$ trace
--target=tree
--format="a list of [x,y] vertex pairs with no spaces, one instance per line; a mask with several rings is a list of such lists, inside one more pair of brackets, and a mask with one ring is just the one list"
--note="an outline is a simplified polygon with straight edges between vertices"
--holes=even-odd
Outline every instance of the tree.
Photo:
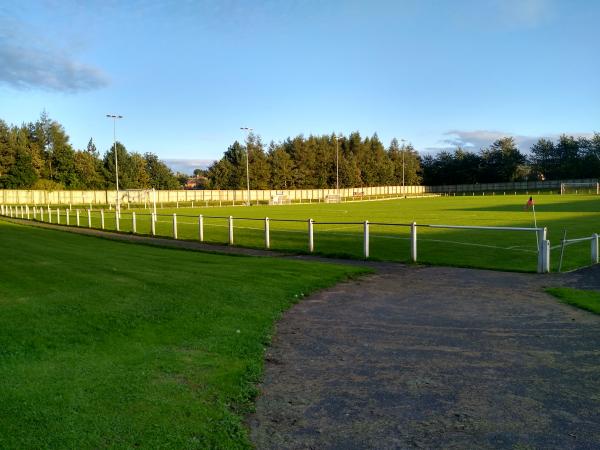
[[489,148],[482,149],[481,156],[483,164],[482,177],[481,182],[493,182],[516,181],[518,176],[518,167],[526,162],[526,157],[519,151],[512,137],[507,137],[495,141]]
[[37,175],[33,166],[31,156],[27,149],[27,142],[22,139],[19,139],[20,130],[14,130],[17,136],[17,140],[14,155],[14,161],[8,170],[6,174],[0,177],[0,185],[5,188],[22,188],[31,187],[37,179]]
[[146,170],[149,177],[150,187],[157,189],[177,189],[179,185],[178,182],[170,168],[163,162],[153,153],[144,153],[144,159],[146,163]]
[[74,166],[77,182],[76,188],[85,189],[101,189],[105,187],[106,181],[103,176],[102,171],[102,163],[94,154],[87,151],[76,151],[74,157]]
[[273,189],[287,189],[292,186],[293,178],[293,160],[283,147],[278,147],[271,143],[269,148],[268,159],[271,169],[271,179],[270,184]]

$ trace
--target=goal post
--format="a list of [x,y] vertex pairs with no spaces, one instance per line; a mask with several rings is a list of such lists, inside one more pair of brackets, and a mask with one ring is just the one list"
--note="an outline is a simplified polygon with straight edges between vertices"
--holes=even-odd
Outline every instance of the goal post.
[[325,197],[325,203],[341,203],[341,196],[337,194],[330,194]]
[[269,205],[283,205],[290,204],[291,202],[290,197],[289,199],[288,195],[282,194],[278,194],[271,196],[271,198],[269,201]]
[[561,195],[570,194],[593,194],[600,195],[600,183],[596,182],[561,182],[560,189]]
[[125,203],[129,206],[132,205],[138,205],[146,209],[152,207],[155,212],[156,206],[156,195],[154,189],[128,189],[121,192],[121,199],[120,197],[121,204]]

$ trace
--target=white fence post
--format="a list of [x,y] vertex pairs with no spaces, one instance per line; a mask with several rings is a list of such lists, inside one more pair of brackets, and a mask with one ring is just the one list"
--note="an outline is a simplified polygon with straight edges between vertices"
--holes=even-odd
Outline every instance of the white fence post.
[[[79,227],[80,225],[80,212],[78,208],[76,211],[76,226]],[[43,209],[41,209],[42,214],[41,216],[43,222]]]
[[551,248],[549,240],[545,240],[543,244],[543,258],[542,273],[549,273],[550,271],[550,252]]
[[52,223],[52,213],[50,208],[48,208],[48,223]]
[[151,213],[151,232],[152,236],[155,236],[156,234],[156,222],[157,220],[155,212]]
[[310,253],[314,252],[314,223],[313,219],[309,219],[308,221],[308,225],[309,251]]
[[104,209],[102,209],[100,210],[101,220],[101,229],[104,230],[105,228],[105,220]]
[[134,210],[132,213],[132,231],[135,235],[137,233],[136,218],[136,214]]
[[66,219],[66,225],[69,226],[70,224],[70,209],[66,209],[65,211]]
[[41,206],[40,208],[40,221],[43,222],[44,220],[44,210]]
[[369,258],[369,221],[365,219],[364,226],[364,258],[367,259]]
[[88,228],[91,228],[91,209],[89,209],[87,210],[88,216]]
[[36,220],[37,220],[37,207],[34,206],[33,209],[33,219]]
[[56,210],[57,224],[60,224],[60,210],[58,207]]
[[203,215],[199,215],[198,218],[198,225],[199,241],[202,242],[204,241],[204,232]]
[[29,207],[30,206],[26,205],[26,212],[27,218],[29,221],[30,217],[30,212]]
[[416,222],[412,222],[411,227],[411,235],[410,254],[410,258],[413,263],[417,262],[417,226]]
[[231,216],[230,215],[228,219],[229,227],[229,245],[233,245],[234,240],[233,233],[233,217]]
[[547,234],[547,230],[544,226],[544,228],[540,228],[536,231],[537,235],[538,247],[538,258],[537,273],[544,273],[544,243],[546,240]]
[[269,218],[267,217],[265,217],[264,227],[265,237],[265,248],[269,249],[270,247],[270,229]]
[[177,237],[177,220],[176,213],[173,213],[173,219],[172,217],[173,224],[172,222],[173,230],[173,237],[176,241]]
[[599,247],[599,235],[595,233],[595,234],[592,235],[591,246],[591,256],[592,264],[597,264],[600,262]]

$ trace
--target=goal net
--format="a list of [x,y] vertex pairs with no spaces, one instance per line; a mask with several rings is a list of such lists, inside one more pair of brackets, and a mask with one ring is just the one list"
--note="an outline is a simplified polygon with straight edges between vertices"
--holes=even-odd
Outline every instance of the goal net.
[[121,192],[121,205],[126,204],[129,208],[129,205],[142,207],[147,208],[153,208],[155,200],[154,195],[154,189],[128,189]]
[[561,195],[568,194],[600,194],[600,183],[596,182],[565,182],[561,184]]
[[288,196],[283,194],[272,195],[269,204],[272,205],[281,205],[290,204],[291,202]]

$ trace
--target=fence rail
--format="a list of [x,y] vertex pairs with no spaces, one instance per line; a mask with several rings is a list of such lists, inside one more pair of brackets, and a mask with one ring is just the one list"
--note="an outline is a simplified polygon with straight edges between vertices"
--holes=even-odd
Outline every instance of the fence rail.
[[558,269],[559,273],[562,269],[564,253],[566,247],[573,244],[589,241],[590,243],[590,248],[591,264],[598,264],[600,261],[600,247],[599,242],[600,240],[598,232],[591,235],[592,236],[577,238],[567,239],[563,237],[559,246],[561,250]]
[[[550,243],[547,239],[547,228],[499,227],[427,224],[407,223],[364,222],[322,221],[291,219],[256,218],[225,216],[209,216],[199,215],[143,213],[110,211],[107,216],[105,209],[64,209],[24,205],[0,205],[0,214],[9,217],[80,227],[82,212],[85,217],[88,228],[107,229],[107,220],[111,221],[115,231],[121,231],[124,223],[133,233],[157,236],[157,224],[170,224],[169,234],[174,240],[179,238],[178,230],[180,225],[197,225],[197,240],[205,242],[206,219],[226,222],[226,224],[209,224],[213,226],[227,226],[227,244],[234,245],[235,221],[263,222],[264,245],[267,249],[271,247],[271,223],[287,223],[291,222],[307,224],[308,250],[311,253],[315,251],[315,226],[331,225],[354,226],[362,226],[363,240],[363,258],[370,258],[370,225],[400,227],[406,227],[410,229],[409,261],[417,262],[418,227],[456,229],[465,230],[525,232],[536,233],[537,241],[537,272],[545,273],[550,271]],[[150,227],[147,233],[140,233],[139,217],[149,217]],[[598,236],[595,234],[595,259],[598,260]],[[300,231],[285,229],[278,232],[296,233]],[[75,224],[70,223],[74,211],[76,220]],[[185,222],[186,218],[192,218],[194,222]],[[168,220],[159,220],[159,218],[168,218]]]

